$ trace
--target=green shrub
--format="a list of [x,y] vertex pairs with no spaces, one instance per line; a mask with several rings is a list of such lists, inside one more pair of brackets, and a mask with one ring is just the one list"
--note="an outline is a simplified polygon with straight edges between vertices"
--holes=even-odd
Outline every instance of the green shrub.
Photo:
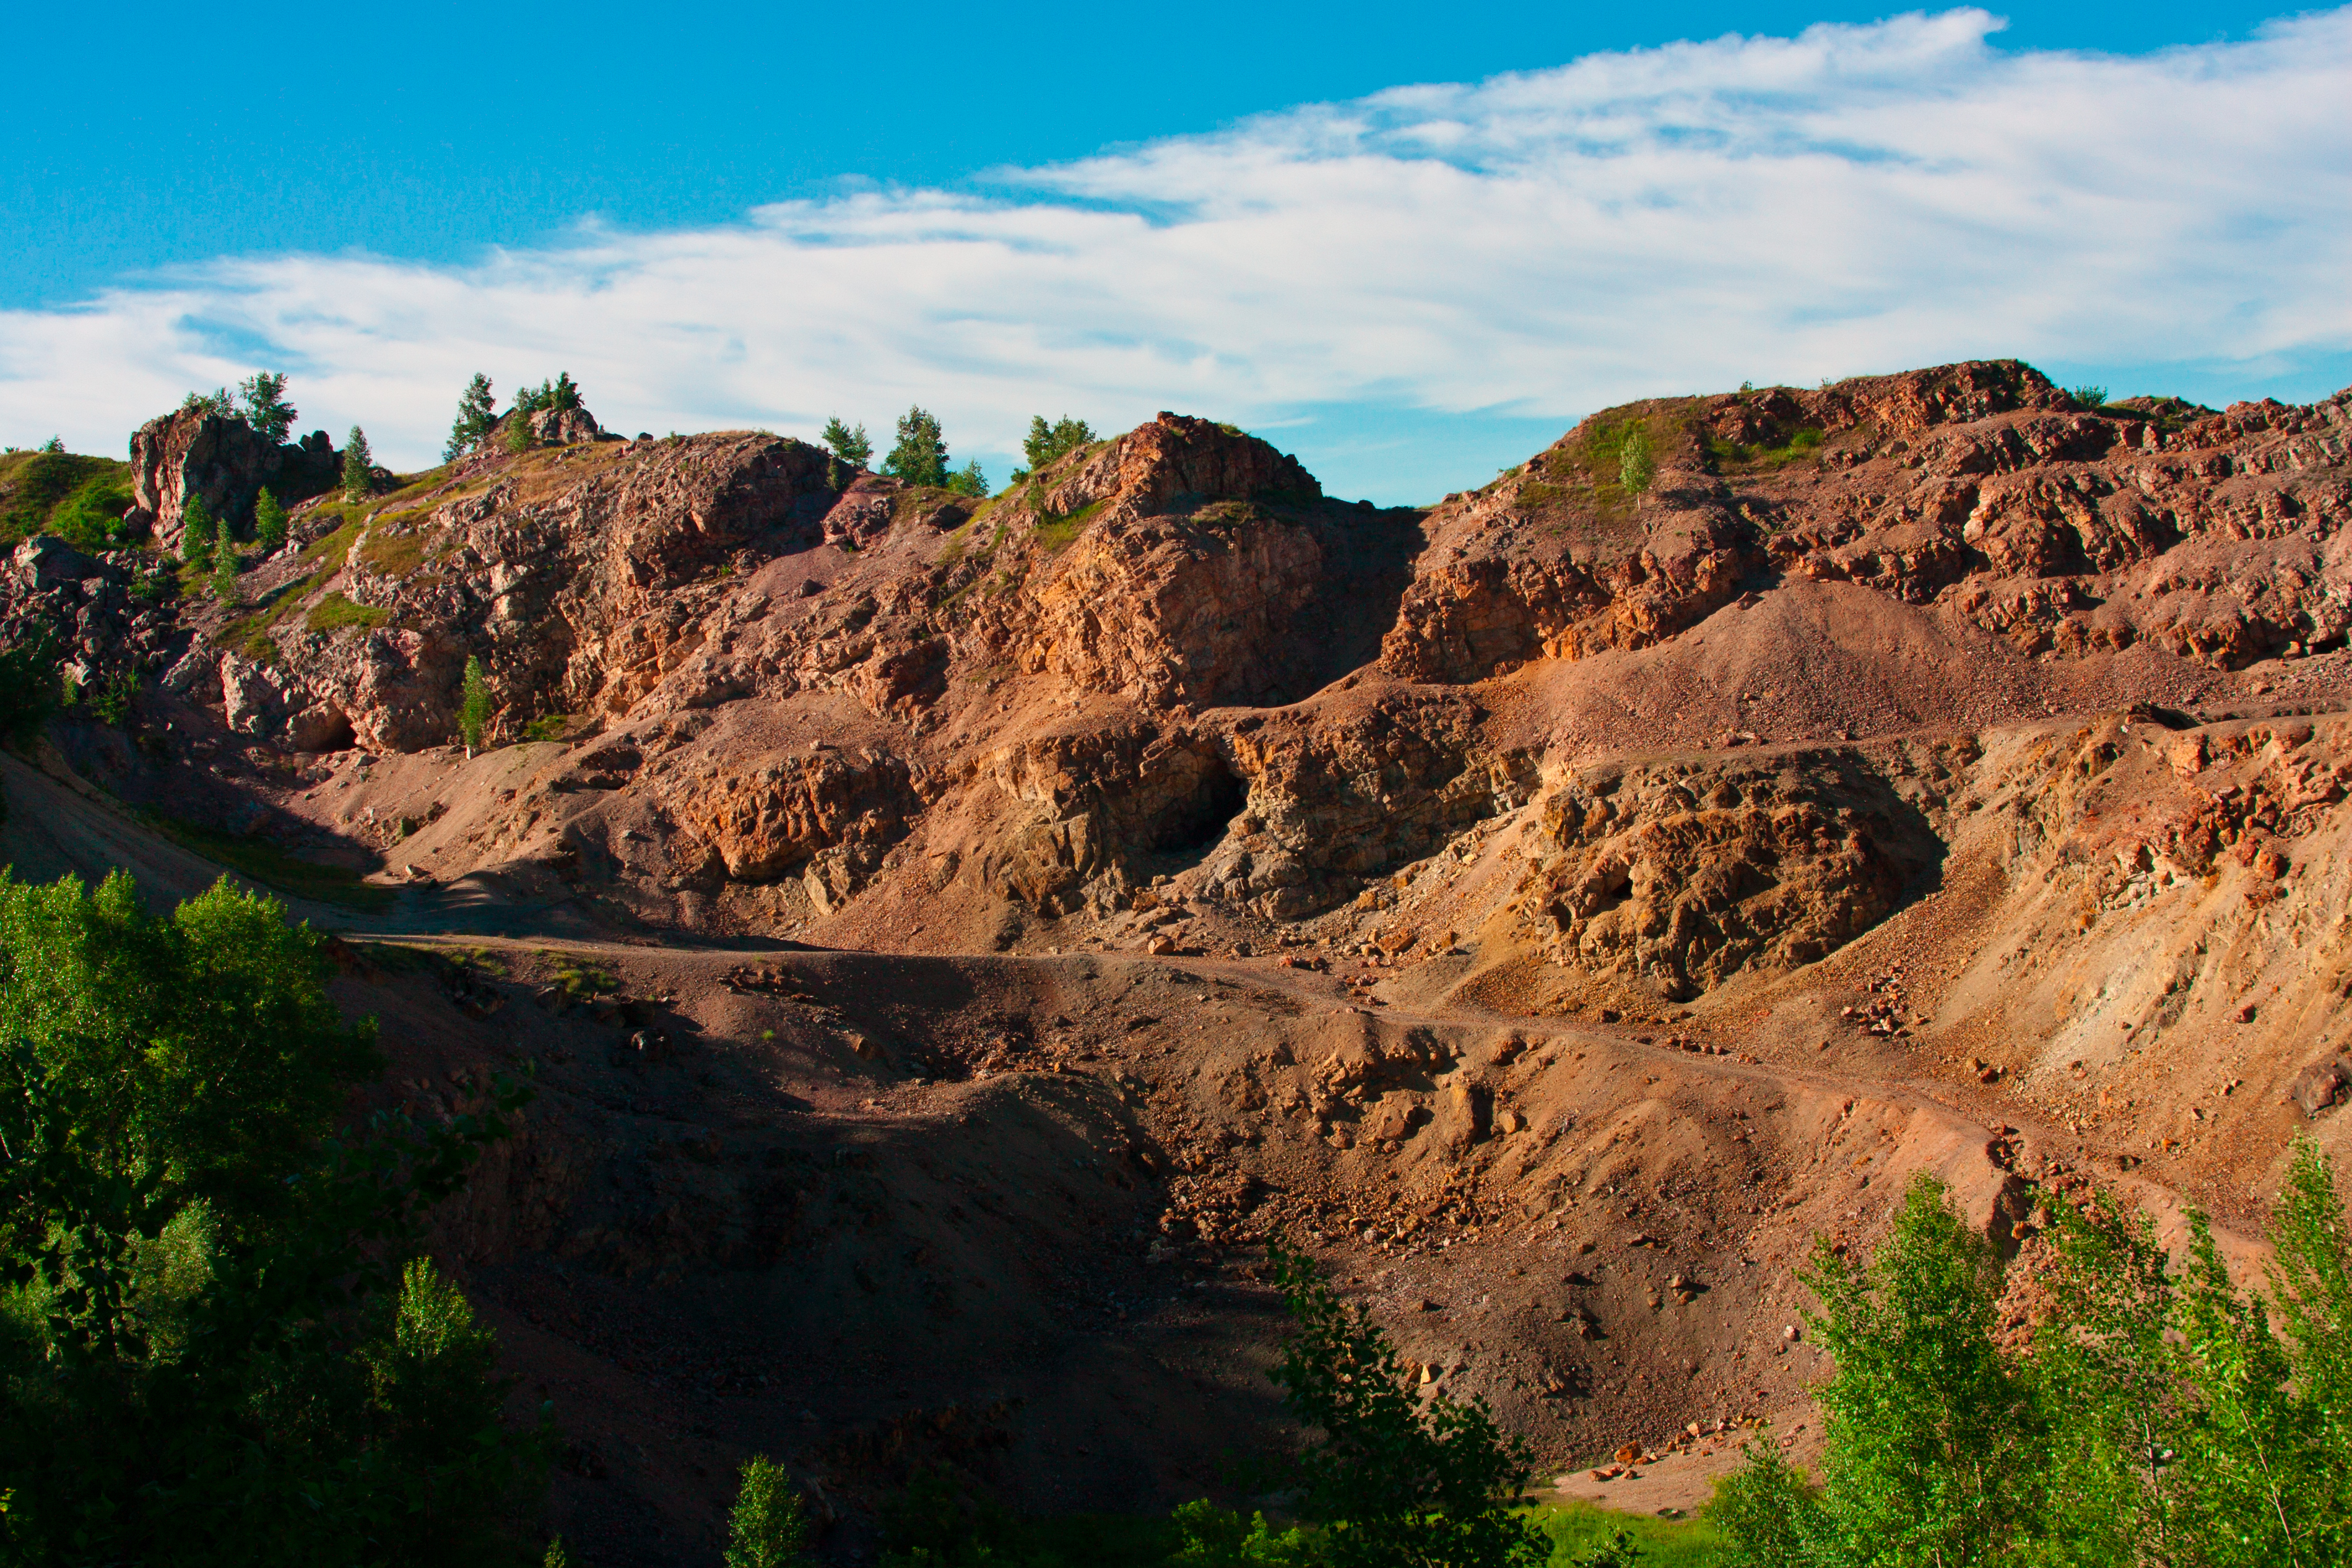
[[61,699],[60,665],[53,640],[45,630],[35,629],[15,643],[0,647],[0,740],[23,750],[31,747],[47,719],[57,711]]
[[558,713],[541,716],[530,720],[522,728],[522,737],[526,742],[541,743],[562,740],[569,728],[571,716]]
[[213,553],[213,585],[216,600],[225,606],[234,604],[239,601],[238,580],[241,563],[228,520],[224,517],[219,520],[216,539]]
[[494,708],[493,699],[483,670],[478,656],[469,655],[464,667],[458,712],[461,734],[469,757],[480,747]]
[[2095,411],[2106,405],[2109,390],[2104,386],[2094,384],[2086,384],[2070,389],[2068,395],[2072,402],[2080,408],[2088,411]]

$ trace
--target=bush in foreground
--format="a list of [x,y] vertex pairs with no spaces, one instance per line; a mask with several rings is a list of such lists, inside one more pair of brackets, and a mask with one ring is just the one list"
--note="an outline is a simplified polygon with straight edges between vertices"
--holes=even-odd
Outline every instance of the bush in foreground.
[[1807,1279],[1824,1303],[1814,1325],[1837,1370],[1818,1392],[1827,1440],[1817,1490],[1768,1449],[1725,1486],[1713,1517],[1745,1561],[1767,1568],[1943,1568],[1955,1564],[2338,1564],[2352,1561],[2352,1247],[2329,1160],[2307,1141],[2297,1144],[2270,1229],[2275,1254],[2264,1291],[2232,1282],[2203,1217],[2192,1215],[2189,1257],[2176,1270],[2147,1220],[2101,1197],[2080,1206],[2055,1204],[2038,1306],[2021,1341],[1996,1337],[2003,1271],[1990,1249],[1959,1222],[1940,1183],[1916,1180],[1888,1239],[1865,1269],[1818,1249]]

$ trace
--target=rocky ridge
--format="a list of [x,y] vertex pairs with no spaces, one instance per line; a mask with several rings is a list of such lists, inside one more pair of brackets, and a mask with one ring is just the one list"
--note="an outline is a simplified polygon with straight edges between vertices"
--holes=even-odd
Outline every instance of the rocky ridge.
[[[378,930],[523,936],[593,951],[637,1011],[549,999],[548,950],[520,942],[441,1000],[370,969],[353,997],[414,1015],[424,1095],[525,1049],[553,1063],[555,1106],[451,1235],[534,1358],[648,1416],[782,1447],[807,1398],[825,1436],[799,1458],[854,1525],[860,1491],[934,1450],[1012,1485],[1072,1465],[1098,1496],[1182,1491],[1222,1429],[1046,1464],[1003,1400],[1135,1430],[1093,1400],[1115,1364],[1153,1411],[1215,1391],[1223,1419],[1264,1422],[1265,1293],[1249,1249],[1276,1229],[1308,1239],[1443,1389],[1478,1392],[1562,1459],[1782,1408],[1810,1373],[1784,1270],[1817,1229],[1861,1243],[1909,1170],[1942,1173],[2003,1246],[2031,1248],[2032,1183],[2118,1185],[2171,1224],[2193,1202],[2239,1246],[2292,1133],[2345,1149],[2347,889],[2352,397],[2214,411],[2152,399],[2086,410],[2022,365],[1999,361],[1607,410],[1496,482],[1420,513],[1339,503],[1265,442],[1169,414],[982,500],[905,486],[761,432],[615,442],[585,417],[530,452],[484,451],[363,503],[307,501],[288,550],[247,572],[243,606],[137,607],[130,566],[18,551],[7,613],[152,676],[137,747],[88,717],[55,728],[58,759],[121,797],[363,873],[393,902]],[[846,1372],[805,1398],[752,1350],[789,1307],[747,1281],[823,1273],[801,1333],[839,1333]],[[715,1403],[676,1413],[632,1343],[689,1296]],[[902,1349],[947,1379],[961,1415],[913,1417],[886,1396]],[[473,656],[498,694],[493,747],[453,746],[459,672]],[[675,1437],[621,1488],[656,1514],[698,1443]],[[1230,1339],[1215,1371],[1172,1380],[1187,1324]]]

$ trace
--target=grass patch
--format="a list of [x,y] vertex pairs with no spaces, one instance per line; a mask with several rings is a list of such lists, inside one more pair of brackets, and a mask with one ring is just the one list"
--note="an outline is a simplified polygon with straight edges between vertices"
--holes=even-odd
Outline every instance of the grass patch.
[[390,907],[394,897],[391,889],[364,883],[357,872],[299,859],[264,840],[246,838],[182,821],[155,812],[141,812],[141,819],[150,827],[180,846],[252,880],[284,894],[364,912],[380,912]]
[[541,950],[535,956],[549,965],[549,980],[576,1001],[618,992],[621,988],[619,979],[609,971],[584,956],[549,950]]
[[557,713],[534,717],[523,726],[520,738],[527,743],[542,743],[562,740],[570,726],[572,715]]
[[351,548],[364,526],[364,516],[356,508],[347,505],[317,507],[310,516],[330,515],[339,519],[337,528],[302,548],[299,559],[321,567],[329,573],[341,570]]
[[348,628],[365,630],[380,626],[391,619],[390,609],[355,603],[339,590],[330,593],[310,610],[305,621],[306,630],[314,632],[331,632]]
[[423,536],[412,528],[394,532],[386,532],[386,519],[379,517],[367,532],[359,550],[361,561],[381,575],[398,576],[413,571],[423,563],[425,550]]
[[1108,503],[1107,499],[1095,501],[1066,516],[1044,516],[1033,531],[1033,539],[1049,554],[1057,554],[1070,545]]
[[1709,435],[1706,444],[1707,453],[1719,470],[1728,467],[1748,471],[1769,470],[1817,455],[1824,439],[1824,432],[1815,427],[1804,427],[1794,432],[1780,445],[1760,444],[1750,447]]
[[1705,1520],[1663,1520],[1653,1516],[1616,1512],[1581,1500],[1538,1505],[1528,1514],[1552,1541],[1551,1565],[1570,1564],[1593,1546],[1609,1542],[1617,1531],[1623,1531],[1641,1548],[1643,1568],[1729,1568],[1733,1561],[1728,1546]]
[[87,455],[33,451],[0,455],[0,545],[10,546],[42,533],[53,533],[79,548],[91,550],[116,548],[124,542],[119,532],[120,518],[130,505],[130,466],[126,462]]

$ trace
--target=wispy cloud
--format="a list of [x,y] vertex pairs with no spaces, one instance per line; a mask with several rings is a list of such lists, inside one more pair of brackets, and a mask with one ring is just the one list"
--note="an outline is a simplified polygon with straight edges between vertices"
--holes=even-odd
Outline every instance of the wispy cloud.
[[[562,247],[499,252],[468,267],[429,267],[362,256],[241,256],[107,291],[77,309],[0,314],[0,429],[108,450],[137,419],[264,363],[293,370],[306,416],[367,425],[379,453],[419,464],[437,449],[458,385],[477,368],[512,383],[569,368],[610,423],[660,431],[746,423],[807,433],[833,411],[878,425],[912,401],[940,412],[960,450],[1008,453],[1030,412],[1078,412],[1109,426],[1175,406],[1265,426],[1313,409],[1336,442],[1349,405],[1559,419],[1633,396],[1997,354],[2112,366],[2320,363],[2352,350],[2352,8],[2277,22],[2250,40],[2126,57],[1992,49],[1993,17],[1975,9],[1605,56],[1475,84],[1409,87],[1051,168],[994,172],[975,193],[870,191],[756,209],[730,226],[640,235],[585,228]],[[1432,489],[1478,476],[1437,449],[1421,461]]]

